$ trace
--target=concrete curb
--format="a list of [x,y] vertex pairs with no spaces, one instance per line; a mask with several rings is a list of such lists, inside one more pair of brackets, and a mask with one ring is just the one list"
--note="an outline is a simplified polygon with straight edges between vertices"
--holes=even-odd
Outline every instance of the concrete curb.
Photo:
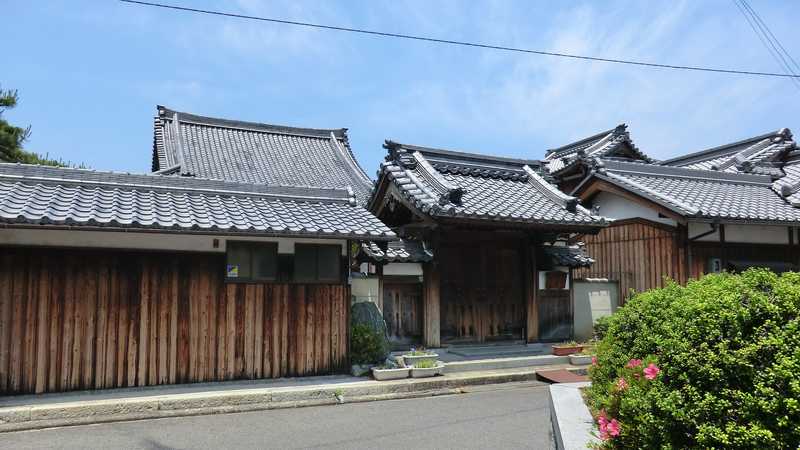
[[201,392],[83,401],[78,400],[51,404],[14,406],[0,408],[0,432],[6,432],[88,424],[184,416],[190,416],[339,404],[457,394],[463,392],[460,387],[536,380],[535,370],[522,370],[456,374],[426,379],[410,379],[380,382],[370,381],[296,387],[260,388]]
[[588,382],[570,383],[554,384],[549,387],[550,407],[551,420],[553,428],[554,439],[557,450],[575,450],[589,448],[590,443],[599,444],[600,442],[592,433],[594,426],[594,421],[588,408],[584,402],[580,389],[590,385],[589,381]]

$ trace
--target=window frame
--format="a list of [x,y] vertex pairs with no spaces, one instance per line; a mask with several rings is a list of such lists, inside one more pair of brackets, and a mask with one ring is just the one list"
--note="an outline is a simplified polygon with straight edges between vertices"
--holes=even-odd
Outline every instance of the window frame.
[[[224,281],[226,283],[261,283],[278,282],[280,275],[280,259],[277,242],[243,241],[235,240],[226,242]],[[231,246],[246,250],[248,255],[249,260],[250,276],[246,277],[228,277],[229,254]],[[255,277],[255,262],[257,250],[263,250],[268,248],[274,256],[274,265],[275,269],[272,277]]]
[[[305,243],[295,243],[293,263],[292,283],[299,284],[343,284],[342,263],[342,246],[339,244]],[[297,274],[297,259],[298,247],[305,248],[314,248],[315,271],[315,275],[313,279],[298,279]],[[320,279],[319,273],[320,263],[320,253],[319,249],[324,247],[336,249],[336,271],[337,275],[335,279]]]

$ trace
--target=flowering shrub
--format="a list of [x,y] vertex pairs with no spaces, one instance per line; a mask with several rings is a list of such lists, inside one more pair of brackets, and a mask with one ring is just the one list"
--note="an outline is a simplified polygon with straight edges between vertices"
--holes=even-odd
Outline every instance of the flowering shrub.
[[595,417],[602,448],[798,448],[800,438],[800,273],[788,273],[778,276],[766,270],[749,270],[741,275],[722,274],[706,276],[683,287],[673,284],[638,295],[617,311],[608,322],[606,335],[598,345],[597,356],[589,370],[593,385],[587,390],[587,399]]

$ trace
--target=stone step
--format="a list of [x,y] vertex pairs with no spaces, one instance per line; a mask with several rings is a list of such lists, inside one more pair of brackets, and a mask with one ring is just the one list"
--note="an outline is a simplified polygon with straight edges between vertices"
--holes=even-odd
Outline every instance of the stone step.
[[452,347],[447,349],[447,352],[456,355],[469,358],[476,358],[493,356],[533,356],[546,355],[551,353],[551,348],[549,345],[537,344],[531,344],[529,345],[488,346]]
[[518,368],[526,368],[547,365],[570,364],[569,356],[541,355],[536,356],[529,356],[498,358],[445,362],[444,373],[453,373],[475,371],[494,370]]

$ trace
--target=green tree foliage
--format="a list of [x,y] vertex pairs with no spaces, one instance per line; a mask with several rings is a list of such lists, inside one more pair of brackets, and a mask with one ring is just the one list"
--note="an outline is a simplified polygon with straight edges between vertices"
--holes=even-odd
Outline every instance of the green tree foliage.
[[30,127],[24,128],[14,126],[8,123],[2,116],[7,109],[12,109],[17,105],[18,99],[18,94],[16,90],[4,90],[0,89],[0,161],[5,162],[15,162],[31,164],[37,164],[57,166],[63,166],[67,165],[63,161],[51,159],[33,152],[23,150],[22,146],[24,142],[30,135]]
[[[598,346],[596,361],[590,369],[592,384],[586,395],[598,422],[604,448],[799,448],[800,439],[800,273],[775,274],[765,269],[753,269],[739,275],[726,274],[708,275],[683,287],[673,284],[638,295],[615,313],[608,322],[605,336]],[[658,368],[647,375],[650,364]],[[607,425],[614,419],[613,430]]]

